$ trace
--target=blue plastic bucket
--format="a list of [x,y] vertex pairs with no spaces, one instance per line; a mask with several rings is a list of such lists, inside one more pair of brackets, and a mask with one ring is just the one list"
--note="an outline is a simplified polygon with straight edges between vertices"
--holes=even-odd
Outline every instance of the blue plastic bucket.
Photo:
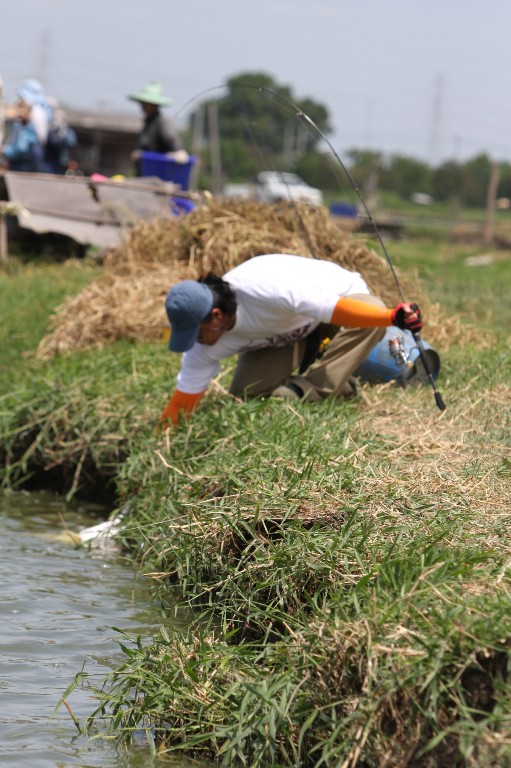
[[358,210],[357,205],[346,202],[335,202],[330,205],[330,213],[335,216],[348,217],[358,217]]
[[[374,347],[369,355],[355,371],[354,375],[365,381],[373,384],[395,380],[403,384],[409,384],[423,382],[427,377],[419,350],[411,332],[392,327],[387,329],[384,338]],[[438,354],[428,343],[422,340],[428,367],[434,379],[437,378],[440,368],[440,359]],[[405,362],[399,363],[391,353],[389,343],[393,340],[399,340]]]
[[191,171],[198,158],[190,155],[188,161],[181,163],[160,153],[145,151],[140,152],[140,160],[141,176],[145,177],[150,176],[155,176],[163,180],[173,182],[181,187],[182,190],[188,190]]

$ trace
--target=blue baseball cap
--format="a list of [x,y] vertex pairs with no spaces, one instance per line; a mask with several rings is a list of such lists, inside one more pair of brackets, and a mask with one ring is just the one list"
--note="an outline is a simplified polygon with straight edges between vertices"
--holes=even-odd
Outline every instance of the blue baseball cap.
[[166,299],[165,306],[171,329],[169,349],[175,352],[186,352],[193,346],[197,338],[200,324],[209,314],[213,308],[214,298],[212,290],[205,284],[190,280],[185,280],[171,288]]

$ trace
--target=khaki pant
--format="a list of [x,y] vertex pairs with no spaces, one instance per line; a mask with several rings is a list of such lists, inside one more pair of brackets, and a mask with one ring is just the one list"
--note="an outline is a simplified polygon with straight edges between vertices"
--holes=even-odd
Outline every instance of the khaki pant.
[[[301,375],[297,372],[304,357],[307,346],[306,338],[284,347],[274,348],[264,348],[240,354],[230,389],[231,394],[243,397],[269,396],[276,387],[283,384],[294,383],[304,392],[304,397],[309,400],[318,401],[330,395],[340,398],[348,397],[353,394],[352,387],[348,385],[348,379],[377,343],[383,338],[386,329],[382,327],[374,328],[351,328],[320,324],[321,338],[331,338],[321,358],[312,363],[308,369]],[[384,307],[383,302],[376,297],[365,294],[357,294],[350,297],[375,305]]]

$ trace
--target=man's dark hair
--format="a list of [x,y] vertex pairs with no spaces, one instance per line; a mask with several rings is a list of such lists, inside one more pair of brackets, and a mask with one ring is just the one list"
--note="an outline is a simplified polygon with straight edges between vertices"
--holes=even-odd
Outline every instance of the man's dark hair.
[[[229,283],[225,281],[219,276],[212,272],[211,272],[197,281],[205,284],[212,290],[214,297],[212,309],[217,308],[227,315],[235,315],[237,308],[237,303],[235,293]],[[209,316],[204,319],[207,321]]]

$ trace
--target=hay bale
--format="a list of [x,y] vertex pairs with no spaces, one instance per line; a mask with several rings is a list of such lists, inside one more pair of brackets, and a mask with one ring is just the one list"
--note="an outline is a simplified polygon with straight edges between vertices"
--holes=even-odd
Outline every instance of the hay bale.
[[[108,252],[104,262],[104,275],[86,288],[76,297],[67,299],[57,310],[50,320],[48,333],[42,340],[37,351],[38,357],[44,359],[76,349],[93,347],[122,338],[157,340],[167,322],[164,310],[164,298],[173,284],[187,278],[195,279],[210,271],[222,274],[243,261],[263,253],[284,252],[333,261],[348,269],[360,271],[372,291],[392,306],[397,302],[396,286],[385,260],[367,247],[362,239],[341,230],[324,207],[297,206],[286,203],[269,205],[253,201],[228,201],[213,198],[210,203],[185,216],[174,218],[168,217],[138,223],[122,243]],[[412,285],[409,280],[402,280],[405,294],[417,298],[424,307],[426,302],[417,285]]]
[[396,288],[384,259],[367,248],[363,240],[341,230],[324,207],[297,206],[284,203],[269,205],[253,201],[227,201],[214,199],[208,207],[201,207],[185,217],[156,219],[151,222],[143,222],[133,229],[125,242],[110,251],[105,258],[105,271],[117,274],[139,274],[156,264],[182,263],[187,265],[193,275],[199,276],[211,270],[221,275],[243,261],[264,253],[283,252],[326,259],[340,264],[348,269],[360,271],[373,291],[378,292],[384,301],[396,302]]

